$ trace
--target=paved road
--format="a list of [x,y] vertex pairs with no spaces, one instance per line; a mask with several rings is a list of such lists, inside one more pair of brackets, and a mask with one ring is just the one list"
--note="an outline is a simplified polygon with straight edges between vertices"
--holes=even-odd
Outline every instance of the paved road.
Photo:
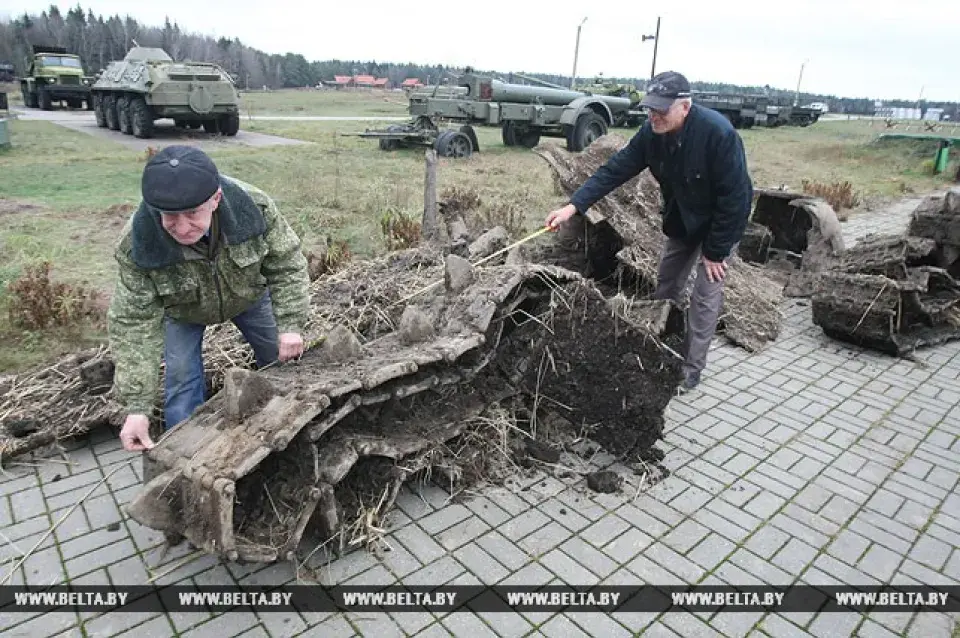
[[93,112],[63,110],[45,111],[33,109],[14,110],[20,119],[49,121],[73,130],[117,142],[135,150],[144,150],[150,147],[159,148],[171,144],[184,144],[195,145],[208,150],[239,145],[257,147],[310,144],[311,142],[243,130],[243,125],[237,135],[232,138],[208,134],[201,129],[188,131],[174,127],[170,120],[159,120],[156,125],[154,136],[148,139],[141,139],[115,131],[98,127]]
[[[600,495],[585,491],[577,479],[560,479],[541,473],[507,489],[487,489],[465,503],[447,503],[447,493],[438,486],[404,488],[390,522],[389,551],[380,556],[358,551],[333,561],[319,553],[312,561],[326,583],[369,584],[723,584],[960,584],[960,341],[918,352],[919,364],[849,347],[825,337],[811,321],[808,300],[791,300],[784,303],[785,321],[781,335],[766,351],[752,355],[718,340],[711,353],[709,370],[698,392],[675,398],[668,407],[664,449],[671,476],[646,492]],[[631,636],[725,636],[730,638],[869,637],[950,638],[955,618],[943,613],[888,612],[884,613],[512,613],[258,613],[242,610],[231,613],[47,614],[41,617],[0,611],[0,624],[10,636],[81,636],[172,636],[223,638],[262,636]],[[140,489],[139,462],[116,473],[67,519],[14,576],[15,583],[138,584],[172,567],[157,583],[212,584],[284,584],[297,579],[291,564],[225,564],[203,555],[178,566],[188,551],[184,543],[156,566],[162,537],[125,517],[121,508]],[[132,460],[111,433],[103,431],[70,446],[71,467],[58,462],[6,467],[0,480],[0,577],[6,577],[10,561],[39,542],[49,527],[111,470]],[[843,226],[850,244],[867,233],[902,230],[910,213],[903,207],[861,215]],[[594,462],[631,474],[600,455]]]

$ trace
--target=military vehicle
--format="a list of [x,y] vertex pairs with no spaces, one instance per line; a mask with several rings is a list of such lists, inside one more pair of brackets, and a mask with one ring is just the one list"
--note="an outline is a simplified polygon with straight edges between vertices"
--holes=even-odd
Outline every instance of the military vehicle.
[[207,132],[235,136],[239,130],[239,93],[229,76],[220,66],[213,63],[175,60],[161,48],[134,46],[122,60],[111,62],[102,72],[92,87],[97,125],[141,138],[153,137],[155,120],[166,118],[172,119],[177,127],[197,129],[202,126]]
[[62,47],[33,45],[33,53],[26,75],[20,81],[24,105],[29,108],[40,108],[44,110],[51,110],[54,102],[65,102],[69,108],[82,108],[85,101],[88,110],[93,108],[91,96],[90,78],[85,76],[80,57],[69,53]]
[[804,127],[814,123],[819,119],[821,112],[818,108],[793,106],[788,99],[762,95],[698,91],[694,91],[692,96],[695,103],[719,112],[725,116],[736,128],[747,129],[756,126],[777,127],[785,125],[800,126]]
[[722,114],[732,123],[735,128],[751,128],[756,125],[764,126],[768,124],[767,105],[770,101],[766,96],[745,94],[699,91],[692,91],[693,102]]
[[0,82],[14,82],[16,78],[16,73],[14,65],[8,62],[0,63]]
[[[356,136],[379,139],[381,149],[388,150],[409,146],[433,146],[442,157],[465,157],[479,149],[473,125],[500,126],[504,145],[532,148],[538,144],[542,136],[564,138],[569,151],[580,152],[614,126],[636,127],[645,119],[645,114],[635,106],[630,98],[575,91],[536,79],[514,74],[542,86],[508,83],[467,70],[454,85],[429,87],[410,92],[408,110],[413,119],[405,125],[393,125],[381,130],[368,130]],[[460,129],[439,129],[440,121],[462,122]]]

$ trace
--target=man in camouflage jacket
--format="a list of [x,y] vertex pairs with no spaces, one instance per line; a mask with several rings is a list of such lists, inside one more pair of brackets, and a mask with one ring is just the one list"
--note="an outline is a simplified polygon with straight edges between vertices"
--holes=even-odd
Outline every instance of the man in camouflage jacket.
[[115,254],[120,270],[108,314],[110,345],[115,364],[115,388],[127,414],[120,437],[126,451],[140,451],[153,446],[148,429],[158,387],[161,358],[165,361],[164,416],[166,429],[186,419],[206,398],[202,353],[203,330],[209,325],[232,321],[252,347],[258,366],[299,357],[305,348],[302,335],[309,310],[309,276],[300,241],[269,196],[257,188],[220,173],[208,155],[190,146],[168,146],[152,157],[142,173],[142,202],[124,229]]

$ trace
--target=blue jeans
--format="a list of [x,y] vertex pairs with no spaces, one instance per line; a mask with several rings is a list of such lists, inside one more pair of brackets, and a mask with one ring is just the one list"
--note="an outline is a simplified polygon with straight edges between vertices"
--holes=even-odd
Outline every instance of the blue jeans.
[[[195,409],[206,401],[206,389],[202,348],[205,325],[179,322],[165,316],[165,382],[164,413],[165,429],[171,428],[189,417]],[[264,366],[277,360],[279,352],[278,333],[270,296],[268,290],[253,306],[231,319],[253,349],[258,367]]]

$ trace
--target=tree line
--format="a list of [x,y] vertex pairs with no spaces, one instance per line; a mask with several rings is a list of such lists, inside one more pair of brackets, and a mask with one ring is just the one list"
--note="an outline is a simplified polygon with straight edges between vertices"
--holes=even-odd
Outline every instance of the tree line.
[[[246,45],[236,38],[216,38],[203,34],[186,32],[168,18],[161,27],[144,25],[131,16],[103,16],[77,5],[62,13],[56,4],[37,15],[24,14],[11,20],[0,22],[0,63],[10,62],[21,77],[26,72],[34,45],[59,46],[81,57],[85,73],[93,75],[113,61],[122,59],[135,43],[141,46],[163,48],[173,59],[212,62],[218,64],[233,77],[240,89],[313,87],[338,75],[372,75],[379,78],[386,77],[395,87],[408,78],[417,78],[426,85],[454,77],[459,70],[440,65],[350,60],[308,61],[303,55],[290,52],[282,54],[268,53]],[[801,92],[800,103],[823,102],[834,112],[858,114],[874,114],[874,99],[844,97]],[[747,86],[713,82],[690,82],[694,90],[765,94],[789,104],[794,100],[794,91],[769,87]],[[954,121],[960,116],[960,106],[956,103],[925,102],[904,99],[885,101],[884,106],[901,107],[944,108]],[[570,76],[530,72],[524,75],[569,87]],[[629,78],[605,78],[604,82],[611,82],[644,88],[645,79]],[[522,82],[511,73],[477,70],[506,80]],[[578,78],[578,83],[589,83],[593,78]]]

